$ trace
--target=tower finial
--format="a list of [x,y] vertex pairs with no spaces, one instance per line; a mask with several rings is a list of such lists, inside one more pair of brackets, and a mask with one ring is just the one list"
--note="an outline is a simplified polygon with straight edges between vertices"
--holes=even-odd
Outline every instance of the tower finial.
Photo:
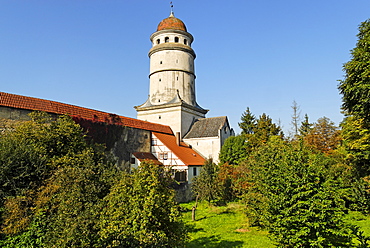
[[172,2],[171,0],[170,5],[171,10],[170,17],[174,17],[174,13],[173,8],[174,7]]

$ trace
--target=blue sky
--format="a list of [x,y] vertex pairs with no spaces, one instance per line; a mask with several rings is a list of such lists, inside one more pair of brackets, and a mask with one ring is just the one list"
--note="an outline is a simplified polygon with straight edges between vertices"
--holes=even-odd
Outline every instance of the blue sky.
[[[195,39],[193,47],[197,55],[195,63],[197,101],[202,107],[210,110],[207,117],[228,115],[232,127],[239,133],[238,123],[243,112],[248,106],[256,116],[266,113],[276,122],[280,122],[286,133],[291,128],[292,102],[296,101],[300,108],[302,117],[307,113],[312,123],[322,116],[328,117],[338,125],[343,117],[340,113],[341,97],[337,91],[338,80],[343,79],[342,65],[350,59],[350,50],[356,46],[358,25],[370,17],[370,0],[313,0],[309,1],[285,0],[278,1],[268,0],[235,0],[225,1],[173,0],[175,16],[181,19]],[[143,104],[149,92],[149,63],[148,52],[151,46],[149,38],[161,20],[170,15],[169,1],[153,0],[0,0],[0,91],[62,102],[131,117],[137,117],[133,106]]]

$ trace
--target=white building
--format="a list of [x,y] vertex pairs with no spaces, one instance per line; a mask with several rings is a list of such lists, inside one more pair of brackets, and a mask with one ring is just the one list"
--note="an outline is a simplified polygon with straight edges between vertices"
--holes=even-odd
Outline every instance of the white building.
[[[226,138],[235,134],[230,127],[226,116],[222,117],[205,118],[205,114],[209,111],[199,106],[196,100],[195,87],[195,69],[194,62],[196,55],[191,46],[194,39],[192,35],[188,33],[185,24],[171,12],[170,16],[161,21],[158,26],[156,31],[150,37],[152,47],[149,52],[150,64],[150,79],[149,96],[147,100],[144,104],[135,107],[138,119],[170,126],[173,131],[188,145],[200,154],[205,158],[211,158],[217,163],[220,150]],[[176,160],[167,159],[164,164],[170,164],[177,168]],[[161,162],[161,155],[153,148],[153,154]],[[187,174],[188,180],[191,179]],[[156,139],[154,134],[153,139]]]

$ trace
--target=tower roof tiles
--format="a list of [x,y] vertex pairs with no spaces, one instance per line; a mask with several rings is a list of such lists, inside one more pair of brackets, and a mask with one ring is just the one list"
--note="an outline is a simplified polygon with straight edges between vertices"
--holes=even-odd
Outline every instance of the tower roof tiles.
[[175,17],[174,16],[172,12],[171,15],[167,18],[161,21],[158,26],[157,29],[157,31],[174,29],[177,30],[179,30],[187,32],[187,30],[185,24],[179,19]]

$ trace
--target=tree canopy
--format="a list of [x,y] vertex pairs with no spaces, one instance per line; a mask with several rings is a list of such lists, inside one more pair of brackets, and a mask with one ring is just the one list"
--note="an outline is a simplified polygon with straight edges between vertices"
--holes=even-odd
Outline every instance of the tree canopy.
[[351,60],[344,64],[343,69],[345,73],[345,78],[340,81],[339,88],[342,97],[343,103],[342,107],[346,114],[352,115],[356,115],[364,119],[366,123],[370,123],[370,18],[360,24],[359,28],[358,39],[356,46],[351,52]]

